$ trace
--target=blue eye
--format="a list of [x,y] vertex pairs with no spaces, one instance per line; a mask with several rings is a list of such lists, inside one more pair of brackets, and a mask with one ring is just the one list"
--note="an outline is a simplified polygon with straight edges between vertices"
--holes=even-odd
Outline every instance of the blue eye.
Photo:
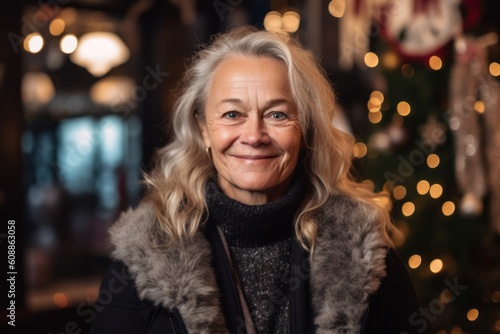
[[271,115],[272,118],[275,119],[281,119],[286,118],[286,114],[283,112],[272,112]]
[[224,115],[225,118],[233,119],[238,117],[238,112],[234,111],[228,111],[230,112],[226,112]]

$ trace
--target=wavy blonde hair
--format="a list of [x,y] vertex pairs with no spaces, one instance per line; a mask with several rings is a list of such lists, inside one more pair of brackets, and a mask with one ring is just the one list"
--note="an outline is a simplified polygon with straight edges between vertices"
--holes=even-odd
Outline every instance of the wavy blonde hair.
[[271,57],[282,61],[287,67],[290,86],[297,108],[305,143],[303,164],[312,187],[309,194],[295,218],[295,233],[303,247],[313,251],[316,235],[315,213],[324,205],[333,194],[341,194],[360,200],[374,210],[385,227],[384,236],[390,244],[390,235],[397,231],[390,221],[388,198],[370,191],[355,181],[350,173],[354,140],[352,136],[334,128],[331,124],[334,116],[338,111],[332,87],[312,54],[299,45],[297,41],[287,36],[246,27],[241,27],[216,37],[210,45],[197,53],[186,71],[181,88],[181,94],[174,107],[171,121],[173,140],[157,152],[156,165],[150,174],[144,177],[149,190],[147,198],[153,202],[158,220],[172,241],[182,240],[194,235],[206,218],[205,184],[216,172],[207,154],[198,124],[199,118],[203,118],[205,102],[212,77],[219,63],[231,57],[243,56]]

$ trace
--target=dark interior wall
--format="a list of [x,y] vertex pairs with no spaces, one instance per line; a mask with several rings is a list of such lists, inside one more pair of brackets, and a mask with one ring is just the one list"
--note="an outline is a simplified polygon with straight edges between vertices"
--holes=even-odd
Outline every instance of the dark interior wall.
[[[21,5],[17,2],[10,2],[7,8],[0,9],[0,159],[1,163],[0,182],[0,226],[0,252],[5,260],[7,255],[7,228],[9,220],[15,220],[15,234],[16,238],[15,251],[16,261],[14,269],[17,271],[15,301],[17,307],[23,307],[24,295],[22,287],[23,281],[23,268],[22,264],[23,252],[22,234],[23,230],[23,218],[22,214],[23,202],[23,170],[21,148],[21,139],[24,121],[21,104],[20,75],[21,69],[19,48],[21,29],[20,25]],[[4,296],[8,293],[2,289],[2,310],[6,310],[8,299]],[[5,282],[7,265],[2,265],[2,281]]]

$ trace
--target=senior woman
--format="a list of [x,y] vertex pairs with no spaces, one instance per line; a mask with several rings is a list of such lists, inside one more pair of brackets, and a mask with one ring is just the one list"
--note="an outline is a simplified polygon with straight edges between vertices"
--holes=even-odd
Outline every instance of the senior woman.
[[173,141],[159,151],[157,167],[145,178],[150,191],[139,207],[123,214],[111,230],[114,260],[103,280],[96,307],[92,333],[386,333],[415,332],[416,298],[406,271],[391,248],[390,235],[396,232],[390,221],[386,200],[357,184],[350,175],[353,139],[330,125],[337,108],[331,87],[311,54],[292,39],[277,34],[244,27],[219,36],[196,56],[187,70],[181,95],[174,108],[172,119]]

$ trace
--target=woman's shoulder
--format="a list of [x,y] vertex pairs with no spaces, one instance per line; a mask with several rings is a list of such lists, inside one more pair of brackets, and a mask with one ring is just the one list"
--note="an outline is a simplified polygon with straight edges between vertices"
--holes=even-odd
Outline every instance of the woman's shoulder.
[[331,195],[326,203],[322,207],[316,216],[318,229],[318,233],[338,233],[339,230],[355,233],[361,233],[371,231],[375,232],[379,231],[383,228],[383,224],[379,219],[376,211],[373,206],[359,199],[343,195]]

